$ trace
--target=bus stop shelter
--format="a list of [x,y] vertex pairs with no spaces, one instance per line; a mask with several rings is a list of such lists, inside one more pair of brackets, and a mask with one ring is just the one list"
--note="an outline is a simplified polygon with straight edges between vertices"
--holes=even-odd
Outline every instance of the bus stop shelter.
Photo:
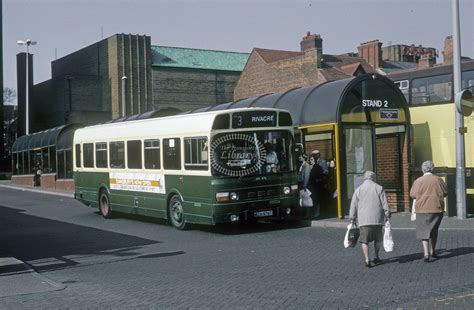
[[409,206],[410,116],[406,100],[397,86],[386,77],[375,74],[367,74],[342,80],[331,81],[314,86],[291,89],[282,93],[265,94],[260,96],[198,109],[190,113],[247,107],[265,107],[285,109],[291,113],[297,136],[297,142],[302,143],[307,154],[316,149],[320,151],[321,158],[334,163],[328,172],[328,179],[325,189],[326,193],[322,205],[322,211],[329,215],[336,215],[341,218],[348,214],[351,198],[356,187],[362,183],[365,170],[376,171],[378,182],[385,188],[391,211],[407,211]]

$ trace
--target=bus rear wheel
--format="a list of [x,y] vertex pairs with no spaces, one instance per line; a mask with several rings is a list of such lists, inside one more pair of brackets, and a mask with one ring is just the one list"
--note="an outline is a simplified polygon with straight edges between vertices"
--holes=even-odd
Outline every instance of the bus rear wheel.
[[112,217],[112,211],[110,207],[110,204],[109,197],[106,191],[101,191],[99,198],[99,210],[101,214],[104,218],[109,219]]
[[170,221],[173,227],[178,228],[176,229],[184,230],[186,225],[186,223],[182,202],[179,196],[175,195],[170,199],[168,207],[168,213]]

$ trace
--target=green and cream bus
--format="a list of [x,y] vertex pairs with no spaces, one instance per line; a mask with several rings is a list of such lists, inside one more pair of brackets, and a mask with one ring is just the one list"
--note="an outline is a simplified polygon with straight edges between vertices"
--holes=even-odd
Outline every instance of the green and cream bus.
[[168,219],[173,226],[181,230],[190,223],[214,225],[218,223],[235,222],[264,218],[284,218],[292,213],[297,203],[297,189],[295,165],[293,128],[290,114],[282,109],[246,108],[122,122],[104,124],[77,129],[74,136],[74,164],[75,198],[85,204],[98,209],[105,218],[110,218],[114,212],[129,213]]

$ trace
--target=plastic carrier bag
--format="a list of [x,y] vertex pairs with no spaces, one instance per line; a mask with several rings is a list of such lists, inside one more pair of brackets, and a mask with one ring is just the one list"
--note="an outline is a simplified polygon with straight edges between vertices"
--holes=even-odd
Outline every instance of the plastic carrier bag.
[[311,196],[311,192],[307,189],[302,189],[304,190],[300,190],[300,206],[303,207],[311,207],[313,206],[313,202]]
[[392,232],[391,225],[389,221],[388,220],[385,224],[385,229],[383,241],[383,245],[385,252],[392,252],[393,250],[394,244]]

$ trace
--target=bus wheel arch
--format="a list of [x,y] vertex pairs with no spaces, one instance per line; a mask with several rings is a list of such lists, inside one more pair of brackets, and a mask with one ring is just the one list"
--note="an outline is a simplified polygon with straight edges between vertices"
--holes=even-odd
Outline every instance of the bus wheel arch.
[[168,197],[167,212],[168,220],[172,226],[180,230],[185,230],[187,225],[186,219],[185,218],[183,205],[183,201],[181,197],[178,193],[173,193]]
[[112,214],[113,214],[112,210],[110,206],[110,201],[109,194],[106,188],[102,187],[99,191],[99,200],[98,198],[99,211],[104,218],[108,219],[112,218]]

